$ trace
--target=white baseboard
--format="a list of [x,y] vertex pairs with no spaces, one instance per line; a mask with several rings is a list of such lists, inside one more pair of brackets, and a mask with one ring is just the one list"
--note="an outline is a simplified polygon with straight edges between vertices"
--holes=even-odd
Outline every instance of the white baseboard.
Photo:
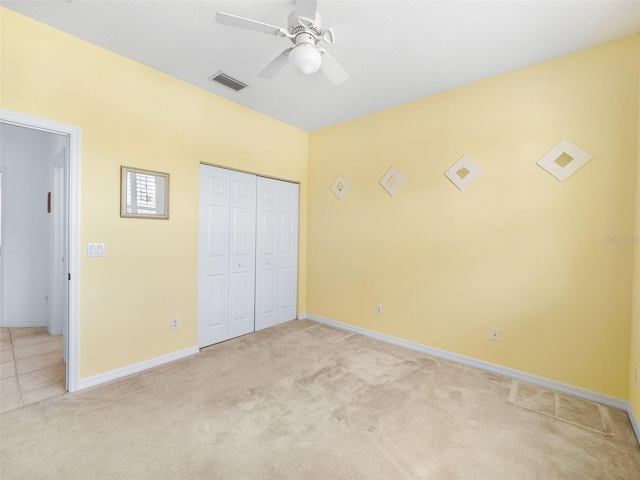
[[308,317],[306,313],[300,313],[299,315],[298,313],[297,319],[299,320],[303,320],[308,319]]
[[640,424],[636,415],[634,411],[629,402],[627,402],[628,406],[626,410],[627,410],[628,415],[638,441],[640,444]]
[[111,381],[130,375],[177,360],[199,353],[199,349],[196,345],[182,350],[150,359],[131,365],[106,372],[83,379],[79,380],[77,391],[92,387]]
[[47,327],[46,322],[18,322],[4,321],[2,327],[9,328],[20,328],[25,327],[32,328],[36,327],[39,328],[43,327]]
[[[449,352],[392,336],[310,314],[306,314],[306,318],[328,325],[368,336],[383,341],[455,362],[474,367],[547,388],[552,390],[571,395],[622,410],[627,411],[631,419],[633,413],[628,401],[542,377],[537,376],[491,363],[454,353]],[[631,423],[635,422],[634,427],[640,443],[640,438],[637,419],[633,418]]]

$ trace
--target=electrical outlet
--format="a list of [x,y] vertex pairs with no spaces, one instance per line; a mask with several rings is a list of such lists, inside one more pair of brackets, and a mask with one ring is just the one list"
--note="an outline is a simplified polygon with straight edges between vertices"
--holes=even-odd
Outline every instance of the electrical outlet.
[[179,318],[177,317],[173,317],[171,320],[171,329],[174,330],[179,328]]
[[376,307],[376,314],[381,315],[383,314],[383,308],[382,304],[377,304]]
[[493,327],[490,330],[490,339],[494,341],[499,341],[500,337],[500,332],[499,328]]

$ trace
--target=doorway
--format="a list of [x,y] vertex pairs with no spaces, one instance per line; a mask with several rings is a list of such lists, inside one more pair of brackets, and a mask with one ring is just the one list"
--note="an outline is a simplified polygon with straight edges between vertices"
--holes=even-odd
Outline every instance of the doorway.
[[[19,265],[19,248],[7,249],[0,243],[2,267],[0,271],[0,292],[2,303],[2,315],[0,319],[3,328],[24,326],[30,328],[41,328],[45,316],[44,324],[52,333],[61,334],[66,365],[64,369],[66,380],[66,391],[73,392],[79,389],[79,272],[80,170],[80,129],[77,127],[4,110],[0,110],[0,126],[7,135],[0,139],[0,143],[12,141],[15,133],[32,134],[60,146],[45,163],[33,172],[34,178],[45,170],[50,186],[44,195],[34,199],[46,213],[47,237],[53,240],[47,244],[45,261],[47,268],[41,268],[33,278],[40,284],[39,291],[35,288],[19,290],[22,296],[29,298],[38,298],[36,308],[23,318],[13,315],[11,320],[7,314],[14,307],[14,313],[27,305],[25,299],[6,308],[7,288],[7,271],[9,258]],[[25,189],[24,185],[11,186],[12,168],[20,169],[9,165],[2,173],[2,195],[0,221],[3,225],[0,231],[6,232],[6,221],[20,222],[22,214],[13,210],[17,202],[7,202],[7,190]],[[26,250],[31,255],[38,248],[35,244]],[[28,187],[25,192],[17,192],[19,196],[29,192]],[[44,287],[46,294],[41,295]]]

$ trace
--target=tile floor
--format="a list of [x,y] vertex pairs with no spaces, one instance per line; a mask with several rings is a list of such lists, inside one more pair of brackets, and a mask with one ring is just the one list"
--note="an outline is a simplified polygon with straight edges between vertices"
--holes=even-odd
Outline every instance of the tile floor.
[[62,355],[62,336],[50,336],[46,328],[11,328],[1,327],[0,332],[0,412],[4,412],[25,406],[66,392],[66,370]]

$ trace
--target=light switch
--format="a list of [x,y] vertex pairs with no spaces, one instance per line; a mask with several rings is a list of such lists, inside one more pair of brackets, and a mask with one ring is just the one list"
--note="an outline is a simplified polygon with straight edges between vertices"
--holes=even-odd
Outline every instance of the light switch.
[[103,243],[90,243],[88,244],[88,248],[87,255],[90,257],[104,257],[105,255],[105,244]]

